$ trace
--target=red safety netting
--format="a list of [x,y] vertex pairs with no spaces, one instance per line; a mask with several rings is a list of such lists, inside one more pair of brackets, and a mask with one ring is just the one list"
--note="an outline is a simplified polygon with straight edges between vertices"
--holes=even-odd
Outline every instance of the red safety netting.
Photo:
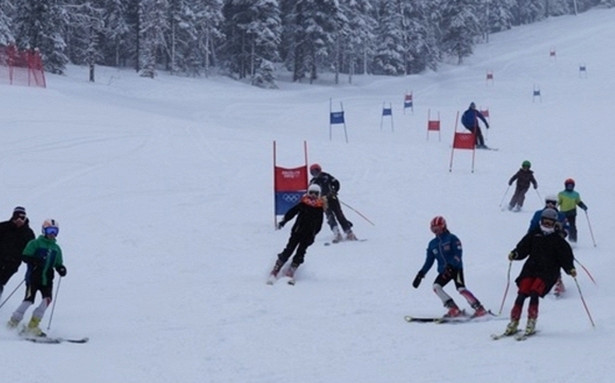
[[45,78],[42,60],[38,50],[30,50],[20,51],[13,45],[7,46],[0,46],[0,84],[20,85],[27,86],[46,87],[46,83]]

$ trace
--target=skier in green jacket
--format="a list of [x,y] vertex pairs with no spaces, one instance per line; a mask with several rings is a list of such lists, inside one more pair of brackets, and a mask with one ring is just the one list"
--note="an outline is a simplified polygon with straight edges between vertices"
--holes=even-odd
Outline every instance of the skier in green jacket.
[[29,322],[23,331],[27,335],[42,337],[47,335],[38,327],[52,299],[54,268],[62,278],[68,272],[63,264],[62,251],[56,241],[59,230],[58,222],[53,219],[46,219],[42,225],[42,235],[28,242],[24,250],[22,259],[28,266],[25,278],[26,284],[26,292],[24,300],[12,315],[8,323],[8,328],[16,328],[23,318],[28,308],[34,304],[36,292],[40,291],[43,299],[39,306],[35,309]]
[[587,211],[587,205],[582,201],[579,193],[574,190],[575,186],[575,181],[571,178],[569,178],[564,181],[565,186],[564,190],[558,193],[558,205],[560,210],[565,216],[569,225],[569,233],[568,237],[569,241],[574,243],[577,242],[577,230],[576,221],[577,211],[576,206],[578,206],[585,211]]

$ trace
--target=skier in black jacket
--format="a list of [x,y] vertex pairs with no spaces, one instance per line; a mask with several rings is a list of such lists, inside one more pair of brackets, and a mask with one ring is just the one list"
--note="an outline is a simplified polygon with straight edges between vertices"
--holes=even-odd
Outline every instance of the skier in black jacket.
[[27,243],[35,237],[34,233],[29,226],[29,219],[27,218],[25,208],[19,206],[14,209],[11,219],[0,223],[0,298],[1,298],[4,287],[13,275],[17,272],[22,260],[22,253]]
[[292,259],[291,264],[284,275],[290,278],[294,278],[294,274],[297,269],[304,261],[304,257],[307,249],[314,241],[316,236],[322,227],[323,219],[323,213],[326,208],[326,199],[321,196],[321,189],[319,185],[313,184],[308,187],[307,193],[303,195],[299,203],[294,206],[285,214],[283,219],[278,224],[277,229],[281,229],[285,224],[296,216],[298,216],[291,230],[291,234],[286,246],[282,252],[278,254],[278,258],[270,274],[268,283],[272,284],[281,269],[291,256],[296,248],[296,252]]
[[336,243],[343,240],[343,237],[338,226],[338,222],[346,236],[346,240],[355,240],[357,239],[352,230],[353,223],[346,219],[337,196],[340,189],[340,183],[335,177],[328,173],[324,172],[319,164],[314,164],[310,166],[310,174],[314,177],[310,180],[310,184],[316,184],[320,186],[322,191],[322,195],[326,197],[328,206],[325,211],[327,222],[334,234],[334,238],[332,242]]
[[574,267],[574,257],[571,247],[558,231],[557,221],[558,215],[554,209],[547,208],[541,213],[540,227],[527,233],[510,253],[508,257],[510,261],[526,259],[520,274],[515,281],[518,287],[518,294],[511,312],[511,320],[505,331],[505,335],[516,334],[525,299],[529,296],[528,318],[525,333],[528,335],[534,333],[538,315],[539,299],[547,294],[559,278],[560,268],[573,277],[576,277],[576,271]]

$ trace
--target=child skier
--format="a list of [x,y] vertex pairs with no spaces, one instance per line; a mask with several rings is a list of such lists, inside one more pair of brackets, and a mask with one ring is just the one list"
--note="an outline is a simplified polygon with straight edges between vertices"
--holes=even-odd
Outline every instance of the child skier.
[[291,278],[291,283],[294,283],[294,275],[297,269],[304,261],[304,257],[307,249],[314,241],[317,234],[321,229],[323,221],[323,214],[326,207],[326,199],[321,196],[321,190],[320,186],[316,184],[312,184],[308,188],[307,194],[303,195],[299,203],[294,206],[285,214],[283,219],[278,223],[278,229],[282,229],[285,224],[296,216],[298,216],[291,230],[291,235],[285,248],[282,252],[278,254],[278,258],[271,272],[267,284],[273,284],[280,270],[296,249],[296,252],[289,267],[284,275]]
[[520,169],[509,179],[508,184],[510,187],[516,179],[516,186],[515,191],[508,205],[508,210],[520,211],[524,203],[525,195],[532,183],[534,189],[537,189],[537,182],[533,174],[530,161],[526,160],[523,161]]
[[560,272],[560,268],[573,277],[577,277],[573,262],[574,258],[572,250],[566,240],[559,233],[556,224],[558,217],[556,210],[548,208],[541,213],[540,227],[526,234],[508,255],[509,261],[527,259],[523,266],[521,273],[515,281],[518,287],[518,293],[510,315],[510,321],[503,335],[512,335],[518,331],[518,327],[525,299],[529,297],[528,317],[524,336],[528,336],[534,333],[538,315],[539,299],[547,294],[556,282]]
[[565,189],[558,194],[558,203],[560,210],[566,217],[569,227],[569,241],[575,243],[577,240],[577,233],[576,218],[577,214],[576,207],[577,205],[586,212],[588,208],[582,200],[579,193],[574,190],[575,186],[575,181],[571,178],[565,179]]
[[34,303],[36,292],[40,291],[43,299],[39,306],[35,309],[29,322],[24,330],[24,334],[40,337],[44,337],[47,335],[40,329],[39,325],[47,308],[50,304],[52,300],[52,295],[54,272],[54,268],[62,278],[67,274],[67,268],[63,265],[62,250],[56,242],[56,238],[59,232],[58,222],[53,219],[46,219],[42,225],[42,235],[28,243],[23,251],[23,260],[28,266],[26,274],[26,292],[24,300],[12,315],[8,323],[8,328],[16,328],[24,316],[28,308]]
[[[565,215],[557,209],[557,196],[553,195],[548,195],[545,199],[545,207],[536,211],[531,219],[528,233],[540,227],[540,222],[543,212],[547,209],[554,209],[557,213],[556,231],[564,238],[566,238],[568,230],[568,224]],[[566,291],[565,286],[561,278],[561,272],[554,287],[554,295],[558,297]]]
[[437,261],[438,274],[433,284],[433,289],[436,294],[442,301],[444,305],[448,310],[444,317],[455,317],[462,316],[463,312],[459,309],[452,298],[442,288],[452,280],[453,281],[459,294],[461,294],[475,311],[473,317],[485,316],[487,312],[478,300],[465,286],[462,261],[462,245],[460,240],[447,229],[447,225],[443,216],[435,216],[430,223],[430,228],[436,237],[428,243],[425,263],[417,274],[412,284],[414,288],[418,288],[422,280],[430,269],[435,261]]

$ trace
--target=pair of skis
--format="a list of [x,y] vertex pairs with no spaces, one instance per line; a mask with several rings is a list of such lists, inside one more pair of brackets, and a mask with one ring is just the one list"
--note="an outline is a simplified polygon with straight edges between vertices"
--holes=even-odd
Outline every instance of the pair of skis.
[[22,339],[34,343],[51,344],[68,343],[83,344],[89,341],[89,337],[77,338],[51,337],[46,336],[21,336]]
[[491,337],[494,340],[498,340],[503,338],[512,337],[516,340],[519,341],[524,341],[528,339],[530,337],[536,334],[537,332],[536,330],[529,332],[526,331],[522,332],[519,330],[514,331],[516,332],[510,333],[506,333],[506,332],[498,334],[492,334]]
[[445,316],[439,317],[416,317],[408,315],[404,317],[405,321],[409,323],[415,322],[416,323],[434,323],[438,324],[445,323],[464,323],[472,321],[484,320],[488,320],[493,317],[497,317],[498,316],[489,310],[488,310],[486,314],[481,316],[469,315],[466,314],[465,311],[460,316],[454,317],[449,317]]

